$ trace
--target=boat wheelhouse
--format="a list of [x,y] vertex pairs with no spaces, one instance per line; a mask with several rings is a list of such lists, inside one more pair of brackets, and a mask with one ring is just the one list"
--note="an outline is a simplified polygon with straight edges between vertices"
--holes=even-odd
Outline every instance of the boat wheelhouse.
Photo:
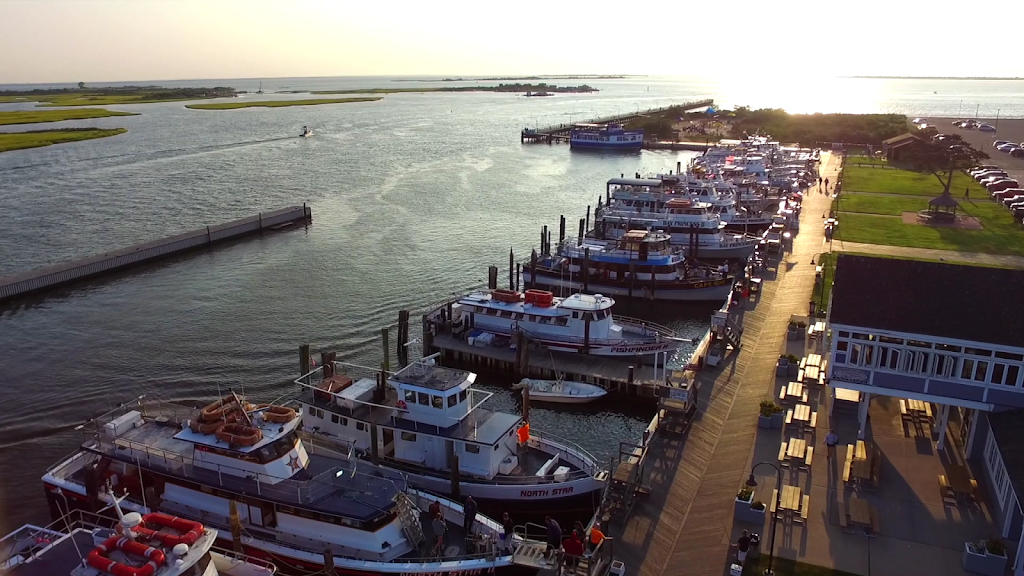
[[[272,559],[278,567],[292,571],[322,571],[327,549],[337,570],[352,574],[433,574],[439,572],[484,574],[512,569],[509,553],[496,548],[501,526],[480,514],[473,523],[471,540],[464,531],[462,505],[409,487],[402,474],[349,457],[344,447],[336,447],[300,429],[302,414],[284,406],[254,406],[234,392],[201,410],[171,403],[139,400],[116,408],[80,427],[87,434],[80,450],[49,469],[43,477],[48,502],[55,517],[72,509],[96,512],[109,509],[113,495],[102,487],[109,482],[115,492],[127,492],[124,508],[142,514],[160,512],[218,527],[220,541],[234,543],[229,527],[237,522],[243,530],[240,545],[248,555]],[[448,547],[440,557],[431,554],[427,536],[432,533],[428,508],[438,500],[449,531]]]
[[[383,466],[401,473],[410,483],[436,493],[453,493],[453,476],[458,478],[458,491],[479,501],[481,510],[507,511],[511,508],[525,512],[574,511],[592,513],[601,496],[607,474],[586,450],[568,441],[534,431],[517,415],[483,409],[482,404],[493,395],[473,388],[476,373],[435,365],[435,355],[415,361],[398,372],[383,375],[370,368],[338,362],[319,367],[296,381],[303,389],[299,399],[308,425],[314,428],[316,438],[326,438],[347,447],[357,458],[376,460]],[[456,470],[452,469],[453,455],[458,457]]]
[[618,296],[635,296],[656,300],[721,302],[727,298],[732,288],[733,277],[728,274],[728,268],[713,268],[687,263],[679,250],[673,246],[669,234],[644,230],[629,230],[622,238],[612,241],[586,239],[581,243],[576,239],[565,240],[558,248],[555,254],[543,254],[534,263],[532,259],[523,265],[524,281],[530,286],[538,286],[562,292],[580,291]]
[[584,123],[575,124],[570,133],[570,148],[627,150],[633,151],[642,149],[644,137],[644,130],[626,130],[622,125],[614,123],[602,124]]
[[452,307],[452,318],[454,322],[466,321],[478,331],[509,338],[521,331],[532,341],[552,350],[624,358],[636,358],[640,361],[654,363],[657,354],[676,351],[682,341],[667,327],[637,319],[611,315],[611,309],[615,302],[612,298],[599,294],[592,295],[576,294],[563,298],[555,298],[551,292],[530,289],[521,294],[514,291],[497,289],[486,292],[475,292],[459,299]]

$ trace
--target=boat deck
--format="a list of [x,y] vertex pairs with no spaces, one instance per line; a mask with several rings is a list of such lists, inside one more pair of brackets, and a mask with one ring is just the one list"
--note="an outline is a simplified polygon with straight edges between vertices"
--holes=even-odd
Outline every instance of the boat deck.
[[24,562],[25,555],[38,550],[62,537],[45,534],[28,533],[11,543],[5,542],[5,547],[13,543],[13,548],[0,551],[0,561],[6,563],[20,555],[23,561],[4,573],[8,576],[63,576],[70,575],[72,571],[80,565],[84,556],[95,547],[90,533],[77,532],[71,537],[60,540],[42,555],[33,559],[29,562]]

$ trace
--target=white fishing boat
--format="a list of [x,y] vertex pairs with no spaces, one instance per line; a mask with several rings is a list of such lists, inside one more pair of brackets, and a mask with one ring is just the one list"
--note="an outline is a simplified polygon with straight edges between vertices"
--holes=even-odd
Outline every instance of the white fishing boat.
[[475,340],[488,334],[507,337],[523,332],[531,342],[541,345],[551,350],[630,359],[653,364],[658,354],[675,351],[682,343],[673,330],[655,323],[621,316],[613,316],[611,310],[616,300],[602,294],[588,295],[578,293],[564,298],[555,298],[551,292],[539,290],[528,290],[524,293],[501,289],[478,291],[461,298],[452,305],[451,320],[456,323],[466,322],[475,329],[469,336]]
[[45,527],[26,524],[0,540],[0,574],[7,576],[191,576],[273,576],[277,570],[273,563],[215,547],[218,531],[205,527],[202,523],[160,514],[123,513],[119,505],[125,496],[111,500],[116,519],[79,511],[70,512]]
[[[412,485],[439,494],[452,494],[454,476],[461,496],[473,496],[483,512],[517,511],[521,514],[592,510],[601,497],[607,475],[592,455],[576,444],[532,429],[519,415],[488,410],[481,406],[492,394],[474,388],[476,373],[435,365],[434,355],[415,361],[397,372],[381,376],[379,370],[341,362],[330,362],[295,381],[303,388],[299,399],[307,426],[316,431],[314,436],[345,447],[357,458],[377,461],[381,466],[401,474]],[[459,456],[454,471],[452,455]]]
[[[86,438],[78,451],[49,469],[42,478],[52,514],[74,510],[109,514],[115,491],[128,494],[123,508],[141,514],[150,533],[166,524],[191,534],[209,526],[220,529],[212,532],[223,546],[241,549],[248,555],[271,560],[281,570],[293,573],[323,572],[327,553],[336,572],[351,575],[479,575],[515,571],[509,549],[498,547],[501,525],[479,513],[466,531],[463,506],[452,500],[409,487],[405,474],[367,462],[351,453],[351,445],[338,446],[316,432],[326,417],[327,409],[296,410],[282,404],[254,406],[233,392],[200,410],[171,402],[140,399],[124,404],[80,427]],[[436,505],[445,523],[446,545],[440,554],[432,549],[432,511]],[[388,437],[401,438],[400,433],[382,426],[376,429]],[[312,433],[301,428],[304,416],[313,422]],[[328,415],[336,421],[344,419],[332,412]],[[233,536],[231,526],[242,529]]]
[[607,392],[599,386],[581,382],[560,380],[545,380],[524,378],[516,387],[529,389],[529,397],[531,401],[571,404],[583,404],[597,400],[605,396]]
[[312,136],[314,131],[307,126],[304,126],[303,129],[302,134],[301,132],[300,137],[307,138]]

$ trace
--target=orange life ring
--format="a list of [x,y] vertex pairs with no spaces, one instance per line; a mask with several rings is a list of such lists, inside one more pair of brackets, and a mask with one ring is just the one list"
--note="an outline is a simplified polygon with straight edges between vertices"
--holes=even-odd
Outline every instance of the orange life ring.
[[214,433],[226,424],[235,423],[239,421],[239,415],[236,411],[229,414],[224,418],[206,422],[200,419],[191,421],[188,425],[192,431],[206,435]]
[[[92,567],[116,576],[153,576],[157,569],[166,562],[166,556],[161,550],[120,536],[112,536],[91,551],[87,558],[87,563]],[[148,562],[141,566],[135,567],[119,563],[108,558],[107,554],[116,549],[124,553],[147,558]]]
[[222,441],[242,446],[252,446],[259,442],[262,438],[262,431],[258,428],[248,426],[238,423],[224,425],[221,429],[216,432],[216,437]]
[[[151,513],[143,516],[144,524],[133,529],[138,533],[148,539],[158,540],[167,546],[173,547],[179,544],[193,545],[202,535],[205,527],[202,523],[161,513]],[[148,527],[147,524],[176,530],[179,534],[173,534],[156,530]]]
[[403,400],[397,400],[396,403],[396,408],[403,410],[407,410],[407,405],[405,401]]
[[513,290],[501,289],[495,289],[491,291],[492,300],[507,303],[518,303],[521,299],[519,293]]
[[295,418],[297,414],[294,409],[284,406],[265,404],[256,405],[256,410],[263,410],[263,419],[269,422],[280,423],[285,423],[289,422]]
[[228,395],[208,405],[202,409],[200,415],[203,420],[209,421],[223,418],[227,414],[238,409],[238,403],[234,395]]

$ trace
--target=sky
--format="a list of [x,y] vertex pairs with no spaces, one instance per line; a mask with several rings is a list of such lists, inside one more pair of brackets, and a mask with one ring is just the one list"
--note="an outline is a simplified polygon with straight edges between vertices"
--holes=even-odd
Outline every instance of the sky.
[[[432,0],[0,0],[0,84],[228,78],[262,78],[310,76],[608,74],[725,76],[775,74],[790,68],[808,76],[880,75],[905,76],[1024,76],[1019,50],[995,42],[1000,23],[1024,20],[1024,2],[1013,0],[975,0],[968,5],[904,0],[841,2],[798,0],[694,3],[677,0],[634,0],[630,2],[557,0]],[[986,15],[972,25],[970,14]]]

